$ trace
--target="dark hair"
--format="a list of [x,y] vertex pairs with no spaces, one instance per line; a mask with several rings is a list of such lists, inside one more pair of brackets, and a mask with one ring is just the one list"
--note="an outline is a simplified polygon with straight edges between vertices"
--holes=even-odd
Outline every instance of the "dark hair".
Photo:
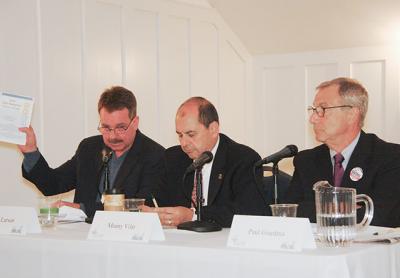
[[198,112],[199,116],[198,121],[206,127],[208,128],[211,123],[215,121],[215,122],[219,123],[219,118],[218,113],[215,107],[211,102],[206,99],[202,97],[196,96],[197,97],[192,97],[187,100],[179,107],[178,112],[179,113],[180,108],[189,103],[196,103],[198,106]]
[[137,108],[137,104],[136,99],[133,93],[127,89],[121,86],[114,86],[109,88],[104,91],[100,97],[98,104],[98,113],[104,107],[108,112],[112,112],[117,110],[121,110],[127,108],[129,112],[129,116],[132,120],[136,116]]

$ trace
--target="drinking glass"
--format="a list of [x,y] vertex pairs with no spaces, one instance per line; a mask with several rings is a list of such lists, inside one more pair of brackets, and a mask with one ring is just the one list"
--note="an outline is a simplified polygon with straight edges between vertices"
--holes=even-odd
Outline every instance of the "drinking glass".
[[57,219],[59,215],[59,205],[60,197],[58,196],[43,196],[38,198],[38,215],[39,223],[40,223],[42,227],[54,227],[57,223]]
[[124,202],[124,209],[125,211],[136,212],[140,212],[142,206],[144,205],[145,199],[137,198],[132,198],[130,199],[125,199]]
[[272,213],[272,216],[285,217],[296,217],[298,204],[273,204],[271,205],[270,205]]

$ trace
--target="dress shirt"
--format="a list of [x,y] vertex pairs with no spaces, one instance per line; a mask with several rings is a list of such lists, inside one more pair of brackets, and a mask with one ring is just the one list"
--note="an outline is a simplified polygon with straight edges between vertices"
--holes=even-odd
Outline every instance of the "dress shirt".
[[[355,138],[341,153],[344,158],[343,163],[342,161],[342,166],[344,170],[345,171],[351,156],[359,140],[360,136],[361,133],[359,132],[357,136]],[[335,161],[334,156],[338,153],[335,151],[330,149],[329,152],[330,152],[332,167],[333,165],[332,169],[336,168],[335,167]]]

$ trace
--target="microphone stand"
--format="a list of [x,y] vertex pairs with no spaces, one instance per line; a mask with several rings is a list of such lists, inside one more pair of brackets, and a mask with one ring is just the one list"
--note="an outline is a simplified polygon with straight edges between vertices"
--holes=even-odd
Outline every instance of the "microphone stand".
[[104,162],[104,169],[105,173],[104,182],[104,192],[107,192],[109,189],[109,173],[108,160]]
[[[111,153],[107,155],[105,155],[103,156],[102,161],[103,162],[102,165],[100,172],[100,174],[103,170],[105,173],[104,175],[103,192],[100,192],[100,190],[98,190],[100,197],[100,202],[104,205],[105,194],[106,194],[109,189],[109,168],[108,164],[112,154]],[[92,224],[93,218],[94,217],[87,217],[85,220],[86,223]]]
[[274,162],[272,168],[272,174],[274,182],[274,204],[278,204],[278,177],[279,173],[278,162]]
[[104,157],[103,158],[103,166],[105,174],[104,175],[104,185],[103,194],[104,192],[106,193],[108,192],[110,188],[109,187],[109,162],[111,158],[112,154],[113,153],[110,153]]
[[201,169],[202,171],[202,166],[197,168],[195,172],[196,180],[196,203],[197,220],[193,221],[189,221],[182,223],[177,226],[177,229],[187,230],[191,231],[200,232],[208,232],[219,231],[223,228],[217,224],[213,222],[204,221],[202,218],[203,202],[203,197],[202,178]]

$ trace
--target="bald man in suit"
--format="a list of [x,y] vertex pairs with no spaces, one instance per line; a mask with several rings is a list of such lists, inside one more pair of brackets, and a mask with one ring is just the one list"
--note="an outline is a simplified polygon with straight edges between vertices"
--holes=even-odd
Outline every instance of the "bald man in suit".
[[[203,184],[204,207],[202,213],[203,220],[214,222],[223,227],[230,227],[234,214],[257,215],[266,215],[267,207],[253,177],[252,167],[256,161],[260,160],[260,156],[250,147],[237,143],[225,135],[219,132],[219,123],[218,114],[214,106],[206,99],[199,97],[193,97],[184,102],[179,108],[176,115],[176,132],[181,144],[170,148],[165,151],[164,166],[165,171],[162,178],[159,189],[155,194],[162,208],[145,208],[145,210],[158,212],[161,222],[165,225],[176,226],[184,222],[191,221],[196,217],[194,208],[195,204],[192,200],[192,194],[194,186],[194,173],[192,172],[187,175],[182,186],[182,180],[186,170],[204,151],[210,151],[214,158],[210,163],[204,165],[202,170]],[[256,173],[261,179],[261,170]]]

